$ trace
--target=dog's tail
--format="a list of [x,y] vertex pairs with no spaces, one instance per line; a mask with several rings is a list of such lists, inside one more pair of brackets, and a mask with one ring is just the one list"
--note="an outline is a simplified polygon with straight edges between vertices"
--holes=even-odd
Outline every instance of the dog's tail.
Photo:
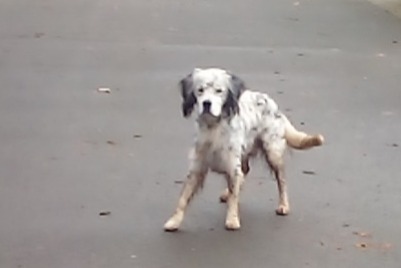
[[316,135],[310,135],[296,129],[295,128],[288,119],[284,116],[285,126],[285,138],[287,142],[288,145],[293,148],[302,150],[304,149],[308,149],[313,147],[322,145],[324,141],[324,137],[320,134]]

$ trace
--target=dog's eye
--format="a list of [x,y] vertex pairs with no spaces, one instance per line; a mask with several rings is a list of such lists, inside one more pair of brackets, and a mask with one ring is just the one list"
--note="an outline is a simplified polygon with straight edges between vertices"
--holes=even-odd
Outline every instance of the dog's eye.
[[203,93],[204,91],[204,89],[203,88],[199,88],[198,91],[199,93]]
[[216,93],[222,93],[224,91],[221,89],[216,89]]

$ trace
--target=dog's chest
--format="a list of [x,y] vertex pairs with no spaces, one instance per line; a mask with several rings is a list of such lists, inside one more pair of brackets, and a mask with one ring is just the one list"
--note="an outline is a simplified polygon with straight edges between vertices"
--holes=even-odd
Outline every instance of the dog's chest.
[[212,147],[214,148],[210,148],[207,152],[206,158],[206,162],[209,168],[213,171],[219,173],[225,173],[229,170],[229,166],[231,162],[231,158],[229,154],[227,154],[228,150],[228,148],[224,147]]
[[203,153],[205,157],[205,162],[210,169],[215,172],[220,173],[226,173],[230,171],[236,164],[240,163],[241,158],[245,148],[246,147],[242,135],[239,135],[236,131],[229,127],[223,127],[212,132],[208,132],[201,136],[198,140],[198,145],[203,148]]

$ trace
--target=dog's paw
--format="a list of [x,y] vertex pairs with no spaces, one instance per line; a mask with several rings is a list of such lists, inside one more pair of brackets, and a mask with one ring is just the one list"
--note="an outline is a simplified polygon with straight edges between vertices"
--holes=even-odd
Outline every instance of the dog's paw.
[[228,199],[229,195],[229,190],[227,189],[225,189],[220,196],[219,199],[221,203],[226,203]]
[[323,145],[323,144],[325,140],[323,135],[319,134],[315,136],[316,141],[316,145],[319,146]]
[[225,224],[225,228],[228,230],[232,230],[232,231],[240,229],[240,222],[238,217],[232,217],[228,219],[227,219]]
[[276,214],[282,216],[288,215],[290,210],[288,205],[279,205],[279,206],[276,210]]
[[164,226],[164,230],[168,232],[173,232],[177,231],[182,221],[182,217],[177,216],[179,215],[174,215],[166,222]]

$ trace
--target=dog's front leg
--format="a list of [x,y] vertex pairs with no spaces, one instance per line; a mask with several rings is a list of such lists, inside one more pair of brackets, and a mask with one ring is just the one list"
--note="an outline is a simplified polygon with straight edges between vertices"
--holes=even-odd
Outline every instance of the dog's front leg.
[[229,192],[227,201],[227,205],[228,205],[225,225],[226,229],[231,230],[236,230],[240,228],[239,207],[239,196],[241,185],[244,179],[244,175],[242,171],[240,166],[235,169],[235,171],[228,175],[227,178],[228,188]]
[[176,231],[179,227],[183,220],[184,216],[185,210],[192,198],[198,189],[203,186],[204,181],[208,170],[208,167],[204,161],[206,153],[208,146],[201,146],[197,143],[196,146],[190,150],[189,157],[190,164],[189,171],[180,196],[176,210],[172,217],[165,223],[164,228],[167,231]]
[[183,220],[186,207],[187,207],[193,196],[202,184],[204,180],[205,174],[200,172],[191,171],[187,177],[187,179],[184,184],[178,203],[176,210],[172,217],[165,223],[164,228],[167,231],[176,231],[179,227]]

